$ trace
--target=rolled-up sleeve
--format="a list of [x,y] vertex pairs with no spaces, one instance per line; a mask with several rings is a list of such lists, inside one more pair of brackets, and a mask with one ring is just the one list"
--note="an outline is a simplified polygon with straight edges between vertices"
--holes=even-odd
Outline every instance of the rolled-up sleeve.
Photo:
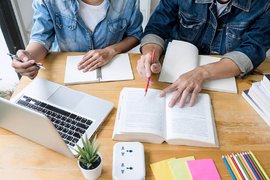
[[30,42],[36,42],[42,45],[48,50],[49,50],[55,38],[55,31],[53,21],[51,17],[47,7],[44,1],[42,0],[35,0],[32,5],[32,6],[34,10],[33,19],[33,26],[32,28]]
[[270,13],[269,2],[268,5],[264,8],[266,8],[264,13],[247,29],[243,36],[243,39],[241,44],[231,52],[225,54],[224,57],[230,58],[231,59],[237,64],[239,68],[242,72],[241,76],[243,76],[252,70],[256,68],[265,60],[267,51],[270,47]]

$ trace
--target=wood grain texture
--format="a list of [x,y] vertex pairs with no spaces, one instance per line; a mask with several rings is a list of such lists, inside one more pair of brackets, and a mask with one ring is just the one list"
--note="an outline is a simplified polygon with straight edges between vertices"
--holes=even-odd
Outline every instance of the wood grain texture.
[[[186,146],[179,146],[169,145],[165,143],[160,145],[144,143],[145,152],[146,174],[146,179],[155,179],[150,168],[150,164],[162,160],[173,157],[181,157],[194,155],[196,159],[211,158],[214,160],[222,179],[230,179],[230,176],[221,158],[222,155],[234,152],[252,150],[255,155],[265,170],[267,174],[270,174],[270,128],[241,96],[242,91],[250,87],[253,81],[258,81],[262,79],[262,75],[251,75],[246,79],[241,79],[237,78],[238,94],[234,94],[209,91],[202,91],[210,94],[215,118],[220,147],[218,148],[205,148]],[[69,159],[59,154],[5,130],[0,128],[0,169],[1,179],[83,179],[75,159]],[[101,179],[112,179],[112,169],[113,145],[117,142],[112,140],[112,135],[120,90],[124,87],[145,87],[145,81],[140,79],[137,73],[136,68],[137,61],[141,56],[137,54],[130,54],[131,61],[135,80],[131,81],[127,81],[72,85],[68,87],[108,100],[114,103],[114,108],[108,117],[97,132],[98,136],[98,140],[101,144],[100,152],[103,157],[103,167]],[[40,71],[38,75],[45,78],[60,84],[64,83],[65,61],[67,55],[78,55],[83,53],[50,53],[44,62],[44,66],[48,69],[45,71]],[[150,88],[154,88],[161,89],[169,85],[167,83],[157,83],[158,75],[154,75]],[[16,94],[24,88],[30,81],[28,78],[23,77],[20,82],[14,94]],[[270,61],[265,61],[258,69],[266,73],[270,73]]]

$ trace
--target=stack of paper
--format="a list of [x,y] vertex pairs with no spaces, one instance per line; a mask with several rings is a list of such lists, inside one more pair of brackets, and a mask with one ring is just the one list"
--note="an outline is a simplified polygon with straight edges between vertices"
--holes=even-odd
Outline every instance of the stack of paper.
[[243,91],[242,95],[246,100],[256,111],[264,120],[270,127],[270,74],[266,75],[264,75],[263,80],[259,82],[253,83],[250,89]]

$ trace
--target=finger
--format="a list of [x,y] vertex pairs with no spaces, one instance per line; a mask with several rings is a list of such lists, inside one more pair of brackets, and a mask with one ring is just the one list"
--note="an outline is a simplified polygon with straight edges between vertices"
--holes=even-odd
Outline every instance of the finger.
[[200,89],[199,88],[195,88],[192,93],[191,96],[190,103],[189,101],[189,106],[193,106],[195,102],[197,96],[200,91]]
[[160,94],[161,97],[165,96],[166,94],[174,91],[178,89],[177,88],[175,84],[172,84],[170,85],[166,88],[161,91]]
[[175,91],[175,92],[169,103],[169,107],[173,107],[179,99],[181,97],[182,91],[180,90],[179,90]]
[[31,59],[31,56],[29,52],[25,50],[18,50],[16,54],[18,57],[20,59],[25,62]]
[[151,65],[151,71],[154,73],[159,73],[161,70],[161,64],[159,63],[153,63],[155,64]]
[[143,60],[142,58],[138,60],[137,63],[137,71],[139,75],[142,79],[147,79],[145,73],[145,69],[143,63],[144,65],[144,58]]
[[23,75],[29,77],[31,79],[33,79],[37,76],[38,72],[39,71],[32,71],[34,72],[27,73],[23,73]]
[[151,57],[147,55],[143,57],[146,59],[144,59],[145,73],[147,78],[149,78],[151,75],[152,74],[151,69]]
[[182,93],[182,95],[179,102],[179,107],[182,108],[185,104],[189,95],[190,95],[190,91],[191,92],[189,88],[186,88]]
[[91,50],[87,53],[86,53],[78,64],[78,69],[81,69],[83,65],[86,61],[92,57],[95,52],[94,50]]
[[93,61],[87,66],[83,69],[83,72],[91,71],[91,67],[92,68],[99,62],[96,60],[94,61]]
[[90,71],[92,71],[100,67],[101,67],[101,62],[99,62],[96,64],[91,68],[90,67]]
[[16,69],[26,69],[32,67],[35,62],[34,60],[26,61],[27,62],[22,62],[14,60],[13,62],[12,60],[12,67]]

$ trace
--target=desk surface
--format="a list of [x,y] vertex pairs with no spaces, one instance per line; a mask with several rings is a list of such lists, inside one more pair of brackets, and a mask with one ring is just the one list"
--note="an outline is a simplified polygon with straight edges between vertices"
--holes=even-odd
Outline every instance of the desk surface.
[[[186,156],[194,155],[196,159],[211,158],[214,160],[218,170],[223,179],[230,179],[230,175],[220,157],[225,154],[234,152],[252,150],[266,171],[270,176],[270,128],[241,96],[242,90],[249,88],[252,81],[259,81],[263,77],[260,75],[252,75],[244,80],[237,78],[238,94],[223,93],[210,91],[202,91],[210,94],[212,102],[220,146],[219,148],[203,148],[197,147],[169,145],[165,143],[160,145],[144,143],[145,152],[146,174],[146,179],[154,179],[150,166],[151,163],[173,157],[179,158]],[[0,128],[0,169],[1,179],[16,179],[19,177],[25,179],[84,179],[74,159],[69,159],[44,147],[27,140],[10,132]],[[116,142],[112,140],[112,134],[118,102],[119,92],[124,87],[136,87],[145,88],[145,82],[140,79],[136,71],[136,63],[140,56],[132,53],[130,57],[135,78],[135,81],[127,81],[99,83],[75,85],[69,87],[110,101],[114,103],[114,109],[98,131],[98,140],[101,144],[100,152],[103,157],[103,167],[101,179],[112,179],[112,168],[113,146]],[[44,64],[47,69],[46,71],[40,71],[39,76],[43,77],[63,85],[64,77],[66,55],[78,55],[82,53],[55,53],[48,55]],[[24,77],[21,80],[15,92],[17,93],[31,81]],[[258,69],[266,73],[270,73],[270,61],[266,61]],[[169,85],[164,83],[154,83],[151,88],[161,89]],[[157,82],[158,76],[154,76],[154,82]]]

